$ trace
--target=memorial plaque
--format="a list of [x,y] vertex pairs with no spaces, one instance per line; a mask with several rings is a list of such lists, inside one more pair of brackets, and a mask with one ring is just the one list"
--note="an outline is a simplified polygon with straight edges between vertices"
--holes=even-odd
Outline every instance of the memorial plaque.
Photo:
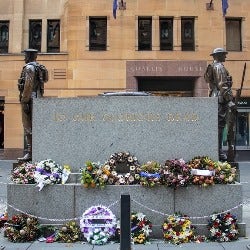
[[206,155],[218,161],[217,98],[181,97],[137,96],[97,96],[95,97],[67,98],[43,98],[34,100],[33,131],[33,161],[40,161],[49,158],[60,164],[68,164],[72,167],[72,171],[78,172],[87,160],[104,163],[113,153],[126,151],[137,157],[140,164],[153,160],[163,163],[168,159],[177,158],[182,158],[187,161],[196,156]]

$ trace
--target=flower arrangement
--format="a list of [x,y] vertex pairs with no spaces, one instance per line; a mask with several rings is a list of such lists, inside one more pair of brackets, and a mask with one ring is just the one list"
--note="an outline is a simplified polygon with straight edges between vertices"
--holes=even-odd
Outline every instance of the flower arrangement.
[[138,184],[140,179],[140,175],[139,175],[137,170],[140,165],[136,157],[131,155],[129,152],[118,152],[120,153],[115,153],[111,155],[109,159],[104,165],[104,173],[106,170],[106,172],[108,176],[108,184],[115,185],[127,185]]
[[13,215],[12,218],[5,223],[5,229],[4,233],[8,240],[14,242],[26,242],[33,241],[38,237],[39,233],[39,226],[37,218],[29,216],[25,214],[16,214],[18,215]]
[[165,220],[162,226],[163,234],[164,239],[169,242],[175,244],[187,243],[193,240],[195,232],[190,220],[187,216],[175,213],[176,214],[170,215],[165,219]]
[[37,183],[38,183],[39,191],[41,191],[42,190],[44,186],[54,184],[61,184],[62,182],[62,177],[64,174],[64,183],[65,183],[70,172],[68,166],[65,169],[54,161],[50,159],[45,159],[47,160],[40,161],[40,162],[36,164],[36,168],[34,176]]
[[116,218],[115,216],[110,209],[104,206],[98,205],[100,206],[93,206],[88,209],[84,212],[80,221],[80,227],[82,232],[84,236],[90,244],[97,245],[101,245],[106,244],[111,237],[115,235],[116,229]]
[[35,179],[34,174],[36,167],[35,165],[29,162],[24,162],[16,167],[11,173],[11,180],[16,184],[34,184],[36,183]]
[[186,163],[183,159],[173,159],[171,160],[167,160],[162,168],[160,172],[161,176],[161,183],[170,187],[172,187],[176,189],[178,187],[187,186],[190,182],[191,175],[190,170],[190,169]]
[[91,187],[93,188],[99,186],[103,188],[106,184],[108,179],[109,174],[104,167],[101,166],[100,163],[90,162],[92,161],[87,161],[85,164],[84,168],[81,169],[81,182],[86,188]]
[[201,156],[197,156],[192,159],[192,160],[188,162],[188,166],[190,167],[191,171],[195,169],[205,171],[207,171],[211,173],[210,175],[195,175],[195,173],[192,177],[192,183],[195,185],[199,185],[205,187],[210,185],[219,184],[226,184],[235,183],[236,177],[236,168],[232,167],[228,162],[212,161],[209,157],[205,156],[199,157]]
[[142,213],[131,213],[131,236],[134,243],[140,244],[144,244],[149,241],[149,237],[151,232],[152,232],[152,224],[150,220],[146,218],[146,216]]
[[216,214],[215,214],[211,216],[208,224],[209,234],[210,234],[209,238],[214,241],[223,242],[233,241],[238,239],[239,234],[237,222],[237,218],[229,212],[228,213]]
[[70,221],[61,227],[61,228],[57,233],[55,239],[56,237],[56,241],[64,242],[65,243],[71,243],[75,242],[79,240],[81,235],[81,231],[79,225],[74,221]]
[[211,173],[206,175],[200,174],[199,175],[193,174],[191,182],[195,185],[199,185],[203,187],[206,187],[210,185],[214,185],[215,183],[214,174],[215,166],[215,162],[210,159],[209,157],[205,156],[196,156],[198,157],[194,157],[191,161],[188,162],[188,166],[190,167],[191,171],[194,170],[194,169],[199,171],[200,170],[204,172],[204,170]]
[[161,166],[158,162],[154,161],[148,161],[148,162],[137,169],[137,170],[140,174],[140,183],[143,187],[144,186],[152,187],[156,185],[160,185],[160,173]]
[[219,162],[215,162],[215,175],[214,180],[216,184],[230,184],[235,183],[236,177],[236,168],[231,166],[228,162],[223,162],[217,161]]

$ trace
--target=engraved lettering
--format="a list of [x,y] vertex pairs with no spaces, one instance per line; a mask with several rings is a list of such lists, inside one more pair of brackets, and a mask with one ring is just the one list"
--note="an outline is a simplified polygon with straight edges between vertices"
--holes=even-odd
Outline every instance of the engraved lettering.
[[65,114],[57,113],[54,115],[54,120],[58,122],[61,122],[66,120],[66,115]]

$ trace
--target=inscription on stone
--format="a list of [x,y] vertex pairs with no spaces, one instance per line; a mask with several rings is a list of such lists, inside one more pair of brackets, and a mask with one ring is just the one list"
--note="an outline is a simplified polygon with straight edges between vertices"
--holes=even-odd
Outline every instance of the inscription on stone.
[[216,160],[218,151],[217,120],[217,98],[200,98],[144,96],[99,96],[95,97],[69,98],[45,98],[34,101],[33,132],[33,161],[40,161],[49,158],[54,160],[61,164],[69,164],[77,172],[88,160],[103,163],[108,160],[111,154],[124,151],[129,152],[136,157],[141,164],[154,160],[163,163],[168,159],[177,158],[189,160],[198,155],[206,155]]

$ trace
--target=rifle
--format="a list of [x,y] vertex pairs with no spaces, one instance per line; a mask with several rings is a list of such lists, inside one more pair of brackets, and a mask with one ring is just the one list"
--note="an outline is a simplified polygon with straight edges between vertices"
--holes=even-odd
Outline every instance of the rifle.
[[[241,96],[242,88],[243,90],[243,85],[245,77],[246,69],[246,62],[245,62],[243,70],[242,78],[240,88],[236,90],[236,94],[234,99],[236,107],[235,112],[231,111],[229,119],[228,134],[228,150],[227,159],[229,162],[233,162],[235,160],[236,150],[236,143],[237,125],[237,115],[238,117],[237,106],[238,102]],[[233,145],[232,143],[233,141]]]

